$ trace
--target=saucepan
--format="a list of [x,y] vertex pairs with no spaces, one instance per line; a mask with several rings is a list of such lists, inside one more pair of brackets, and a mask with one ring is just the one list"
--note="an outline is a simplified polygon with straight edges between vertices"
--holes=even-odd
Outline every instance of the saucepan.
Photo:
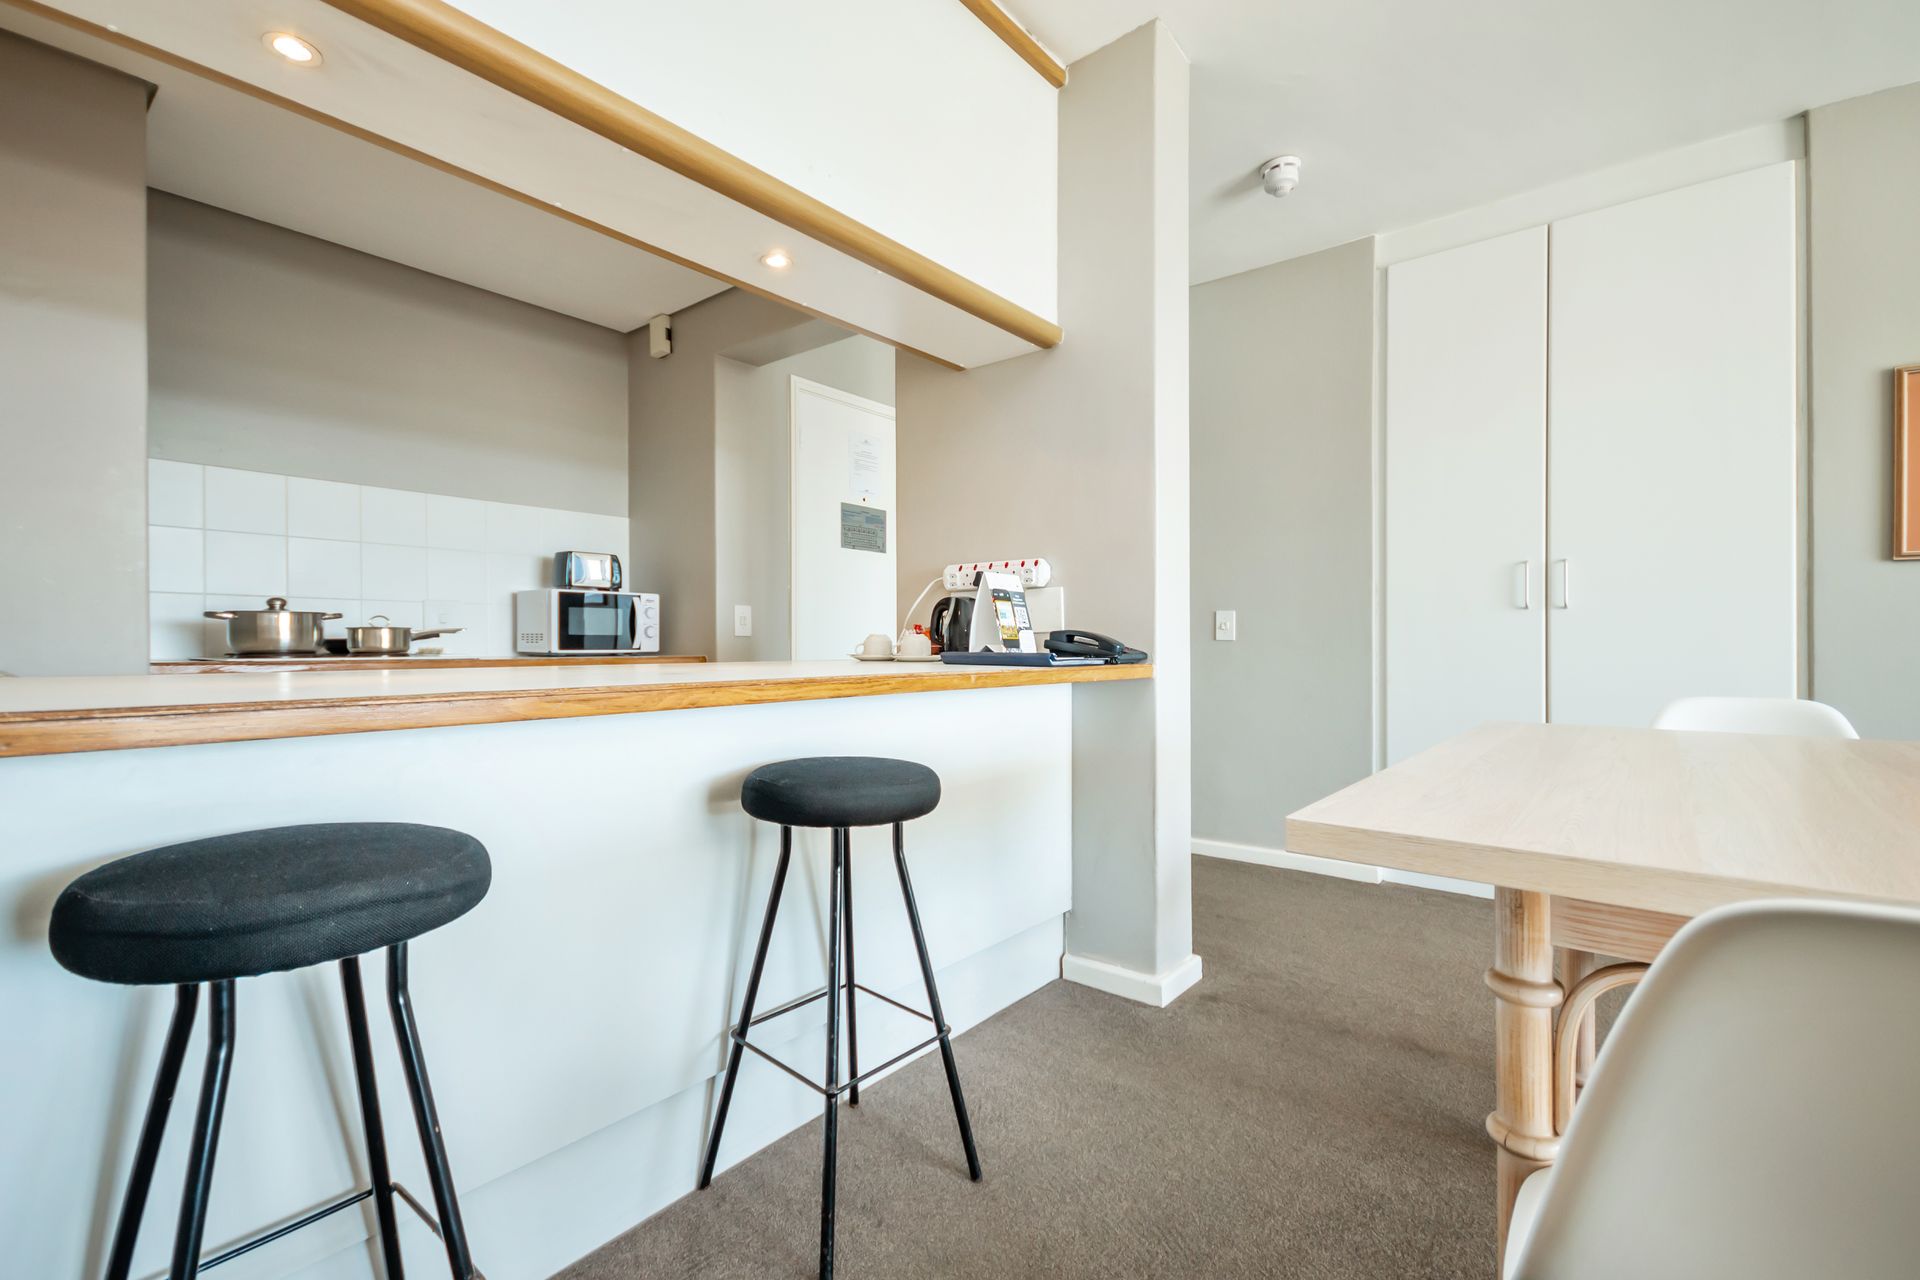
[[271,597],[263,610],[225,610],[204,612],[207,618],[226,621],[228,633],[227,651],[236,656],[281,656],[310,655],[322,651],[323,621],[340,619],[342,614],[288,609],[286,598]]
[[395,656],[408,654],[414,641],[459,633],[463,628],[458,627],[418,630],[401,625],[392,625],[385,615],[373,615],[368,625],[353,626],[345,628],[348,653],[357,656]]

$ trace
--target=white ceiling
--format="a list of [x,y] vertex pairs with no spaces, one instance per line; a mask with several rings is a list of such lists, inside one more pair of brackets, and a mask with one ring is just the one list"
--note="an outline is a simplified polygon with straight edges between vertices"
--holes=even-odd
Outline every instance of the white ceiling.
[[623,332],[639,327],[655,314],[679,310],[729,287],[724,283],[214,82],[9,8],[0,8],[0,25],[128,72],[157,85],[148,118],[148,181],[153,187]]
[[[1393,231],[1629,160],[1791,117],[1812,107],[1920,79],[1920,4],[1913,0],[1609,0],[1574,4],[1476,0],[1376,3],[1329,0],[1001,0],[1005,7],[1069,64],[1155,17],[1162,18],[1192,61],[1191,279],[1209,280],[1372,234]],[[1302,185],[1283,201],[1262,193],[1256,170],[1282,152],[1303,157]]]

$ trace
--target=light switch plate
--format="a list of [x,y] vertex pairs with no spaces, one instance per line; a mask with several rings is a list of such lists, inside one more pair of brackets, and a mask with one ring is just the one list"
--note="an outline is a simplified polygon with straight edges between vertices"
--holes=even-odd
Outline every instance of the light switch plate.
[[734,612],[734,637],[752,637],[752,610],[750,605],[736,605]]
[[1215,610],[1214,615],[1214,625],[1213,638],[1217,641],[1233,641],[1237,639],[1237,613],[1232,610]]

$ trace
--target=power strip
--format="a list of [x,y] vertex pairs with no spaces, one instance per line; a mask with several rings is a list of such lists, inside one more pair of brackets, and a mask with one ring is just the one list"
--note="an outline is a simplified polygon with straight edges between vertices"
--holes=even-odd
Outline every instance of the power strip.
[[1023,589],[1043,588],[1051,583],[1053,574],[1050,562],[1043,558],[949,564],[944,571],[944,587],[951,591],[969,590],[976,586],[978,575],[984,572],[1008,573],[1017,577]]

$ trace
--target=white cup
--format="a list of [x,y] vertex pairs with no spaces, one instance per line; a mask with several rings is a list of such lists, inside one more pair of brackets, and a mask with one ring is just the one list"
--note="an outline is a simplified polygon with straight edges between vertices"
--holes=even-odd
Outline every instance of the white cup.
[[893,655],[892,643],[886,635],[881,633],[871,633],[863,640],[860,647],[861,653],[868,657],[889,657]]
[[907,632],[901,638],[898,645],[897,655],[901,658],[927,658],[932,656],[931,638],[923,632]]

